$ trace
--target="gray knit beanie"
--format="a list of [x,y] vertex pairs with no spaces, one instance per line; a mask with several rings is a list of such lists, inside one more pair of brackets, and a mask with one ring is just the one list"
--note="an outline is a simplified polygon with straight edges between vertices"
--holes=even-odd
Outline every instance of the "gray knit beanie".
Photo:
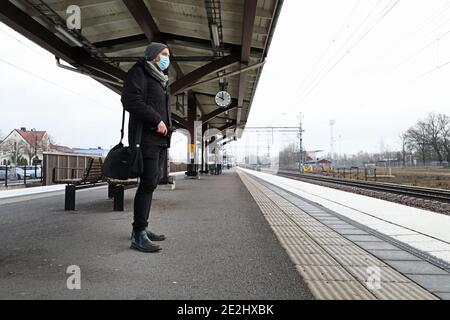
[[152,60],[160,53],[165,49],[168,48],[167,45],[160,43],[156,42],[152,42],[145,50],[145,58],[150,61]]

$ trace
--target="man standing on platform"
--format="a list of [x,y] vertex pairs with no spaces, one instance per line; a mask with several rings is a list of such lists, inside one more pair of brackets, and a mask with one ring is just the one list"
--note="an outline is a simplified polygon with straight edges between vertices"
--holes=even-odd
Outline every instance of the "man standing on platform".
[[134,145],[138,123],[143,123],[141,145],[144,161],[144,171],[140,179],[140,184],[134,199],[134,214],[131,248],[145,252],[157,252],[162,248],[153,242],[166,240],[165,235],[157,235],[148,229],[148,222],[152,201],[153,193],[157,186],[160,178],[160,168],[170,145],[172,126],[170,103],[169,80],[168,76],[164,73],[170,65],[170,53],[168,47],[161,43],[152,42],[145,50],[145,58],[136,63],[129,71],[124,83],[122,95],[122,102],[124,107],[130,114],[128,132],[129,145]]

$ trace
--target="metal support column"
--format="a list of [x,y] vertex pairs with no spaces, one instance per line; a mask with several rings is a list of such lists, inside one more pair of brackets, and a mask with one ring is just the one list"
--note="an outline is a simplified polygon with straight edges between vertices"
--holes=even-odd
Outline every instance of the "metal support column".
[[201,169],[200,173],[203,174],[207,173],[207,163],[206,159],[207,153],[206,154],[207,141],[204,139],[205,133],[206,132],[208,128],[208,124],[207,123],[203,123],[202,128],[201,148]]
[[196,143],[195,126],[195,122],[197,118],[197,106],[195,98],[192,92],[190,90],[188,93],[188,128],[190,135],[190,139],[188,147],[188,153],[189,157],[188,162],[186,175],[189,177],[198,177],[198,166],[196,163]]
[[208,160],[209,156],[208,150],[209,146],[209,140],[205,140],[205,170],[205,174],[209,174],[209,164]]

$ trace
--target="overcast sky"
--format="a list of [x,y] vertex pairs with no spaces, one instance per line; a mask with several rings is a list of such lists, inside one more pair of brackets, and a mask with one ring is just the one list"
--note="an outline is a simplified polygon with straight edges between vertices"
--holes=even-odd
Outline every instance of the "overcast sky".
[[[399,134],[432,111],[450,114],[450,91],[448,87],[450,70],[450,27],[450,1],[400,0],[315,0],[304,1],[286,0],[283,9],[254,102],[248,124],[253,126],[268,125],[293,126],[298,125],[297,114],[303,113],[304,143],[308,150],[330,150],[330,120],[334,118],[335,151],[349,153],[361,151],[379,152],[381,139],[389,149],[399,148]],[[0,23],[0,95],[1,103],[0,128],[5,136],[13,129],[23,126],[48,131],[60,144],[75,147],[110,147],[118,142],[121,111],[120,97],[93,80],[56,68],[53,56]],[[183,147],[178,153],[182,155],[186,152]]]
[[331,137],[329,122],[334,119],[335,152],[355,153],[361,150],[377,153],[380,149],[381,138],[389,149],[399,148],[398,135],[431,112],[440,112],[450,114],[449,65],[425,76],[420,75],[450,61],[450,1],[402,0],[380,20],[384,13],[398,1],[384,0],[295,1],[286,0],[269,54],[250,117],[250,125],[271,125],[275,123],[297,125],[297,115],[301,112],[303,116],[304,144],[308,150],[329,150]]

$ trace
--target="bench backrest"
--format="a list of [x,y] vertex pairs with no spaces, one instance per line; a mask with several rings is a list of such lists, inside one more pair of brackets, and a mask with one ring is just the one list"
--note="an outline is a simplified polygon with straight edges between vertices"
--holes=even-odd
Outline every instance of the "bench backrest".
[[102,162],[102,158],[90,158],[88,166],[83,177],[83,182],[92,183],[94,183],[99,182],[103,180],[102,167],[103,163]]

